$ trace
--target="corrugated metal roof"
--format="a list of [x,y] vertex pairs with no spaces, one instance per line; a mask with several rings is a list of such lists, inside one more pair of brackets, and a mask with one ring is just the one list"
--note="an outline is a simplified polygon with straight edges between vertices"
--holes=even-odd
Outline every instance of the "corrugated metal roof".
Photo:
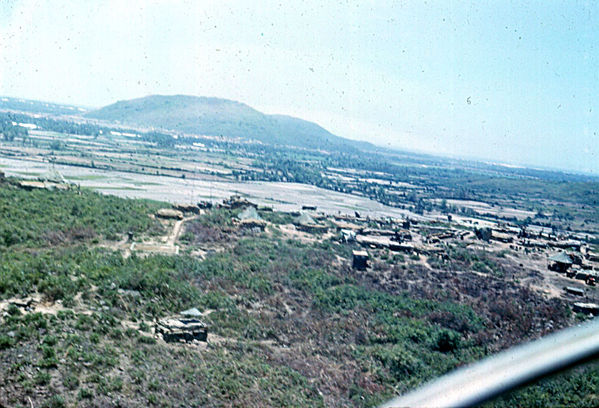
[[561,252],[559,253],[554,255],[549,258],[550,261],[559,262],[559,263],[568,264],[572,264],[573,262],[569,255],[568,256],[565,252]]

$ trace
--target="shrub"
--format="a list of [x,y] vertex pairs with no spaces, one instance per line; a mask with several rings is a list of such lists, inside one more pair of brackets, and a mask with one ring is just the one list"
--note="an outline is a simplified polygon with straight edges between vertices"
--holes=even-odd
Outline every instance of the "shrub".
[[452,352],[458,349],[461,345],[461,336],[457,333],[453,331],[443,329],[437,334],[434,345],[436,349],[442,352]]
[[6,335],[0,335],[0,350],[7,349],[13,346],[13,339],[10,337]]
[[396,345],[390,348],[380,348],[375,351],[375,356],[385,367],[389,369],[391,374],[398,380],[404,379],[422,370],[423,366],[422,361],[415,357],[413,353],[408,350],[402,345]]
[[65,402],[62,396],[58,395],[53,395],[43,403],[42,407],[47,408],[62,408],[66,406]]
[[80,383],[79,379],[76,375],[71,373],[66,376],[63,380],[63,385],[67,388],[71,390],[72,390],[76,389],[79,385]]
[[45,371],[40,371],[42,372],[38,372],[35,378],[36,383],[43,386],[49,384],[51,379],[51,377],[49,373]]
[[84,388],[80,388],[82,389],[79,389],[78,398],[81,400],[85,399],[89,399],[93,398],[93,394],[94,395],[92,390]]
[[138,341],[143,344],[154,344],[157,342],[155,338],[154,337],[146,336],[139,336]]

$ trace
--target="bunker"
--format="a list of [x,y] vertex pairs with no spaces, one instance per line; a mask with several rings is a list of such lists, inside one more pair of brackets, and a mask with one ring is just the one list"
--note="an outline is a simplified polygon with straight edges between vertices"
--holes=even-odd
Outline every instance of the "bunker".
[[359,251],[353,250],[355,251],[352,251],[353,258],[352,267],[355,269],[361,270],[365,270],[368,266],[368,260],[369,256],[367,252],[365,251]]
[[166,342],[191,342],[195,340],[207,342],[208,330],[208,326],[197,318],[202,314],[196,309],[191,309],[180,313],[181,316],[165,318],[158,321],[156,325],[156,333],[161,335]]

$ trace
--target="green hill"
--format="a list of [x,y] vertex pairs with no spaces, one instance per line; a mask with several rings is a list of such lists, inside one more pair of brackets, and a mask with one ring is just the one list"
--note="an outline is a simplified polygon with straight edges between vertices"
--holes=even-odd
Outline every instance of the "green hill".
[[266,144],[281,145],[315,149],[333,149],[337,150],[360,149],[374,149],[374,145],[364,142],[357,142],[335,136],[317,124],[288,116],[264,114],[242,103],[220,98],[186,96],[182,95],[168,96],[155,95],[142,98],[118,102],[108,106],[86,113],[85,117],[111,121],[117,121],[124,124],[150,126],[159,129],[202,135],[235,137],[247,140],[255,140]]

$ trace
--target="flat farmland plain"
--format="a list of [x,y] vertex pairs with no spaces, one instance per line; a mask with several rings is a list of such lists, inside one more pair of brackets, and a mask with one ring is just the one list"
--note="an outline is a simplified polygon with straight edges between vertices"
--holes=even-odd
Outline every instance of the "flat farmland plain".
[[258,204],[270,206],[279,211],[298,211],[305,205],[316,206],[318,210],[330,214],[353,214],[357,211],[363,216],[375,217],[420,218],[420,216],[409,211],[387,206],[364,197],[336,192],[305,184],[281,182],[236,182],[196,180],[164,176],[94,169],[89,168],[13,159],[0,157],[0,168],[9,176],[35,179],[56,169],[71,183],[103,193],[129,198],[140,198],[173,203],[196,203],[203,200],[218,202],[235,194],[241,195]]

